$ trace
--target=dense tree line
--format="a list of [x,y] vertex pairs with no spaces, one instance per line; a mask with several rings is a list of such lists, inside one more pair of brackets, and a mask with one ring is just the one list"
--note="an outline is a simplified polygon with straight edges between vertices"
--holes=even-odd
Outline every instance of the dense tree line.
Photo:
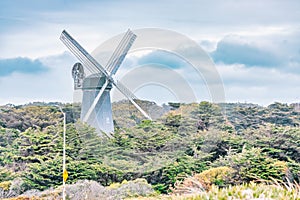
[[[215,104],[207,102],[188,104],[171,104],[160,107],[152,103],[142,102],[145,110],[154,109],[157,115],[154,121],[145,120],[125,101],[114,104],[115,123],[117,127],[113,138],[102,137],[91,127],[79,121],[80,105],[60,104],[67,116],[67,169],[69,173],[68,183],[73,183],[81,179],[95,180],[105,186],[125,180],[132,180],[138,178],[145,178],[157,191],[166,192],[172,188],[177,180],[182,180],[187,176],[207,170],[211,173],[220,167],[229,167],[232,173],[230,177],[214,180],[214,184],[224,185],[245,183],[254,180],[264,180],[299,181],[300,169],[300,112],[295,105],[275,103],[265,107],[252,104]],[[44,189],[60,185],[62,181],[62,148],[63,116],[58,107],[53,104],[33,104],[21,106],[8,105],[0,107],[0,184],[17,178],[23,180],[22,191],[30,189]]]

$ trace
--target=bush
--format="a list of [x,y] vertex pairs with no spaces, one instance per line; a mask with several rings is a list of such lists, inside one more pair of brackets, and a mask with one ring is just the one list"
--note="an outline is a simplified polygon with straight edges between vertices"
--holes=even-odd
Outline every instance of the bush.
[[299,199],[300,195],[299,191],[300,187],[299,185],[289,185],[288,187],[277,185],[276,183],[271,185],[265,184],[261,184],[263,183],[257,184],[252,182],[249,184],[245,184],[229,187],[224,188],[220,188],[214,185],[211,190],[207,192],[203,192],[197,195],[197,194],[190,197],[186,197],[184,198],[180,197],[178,198],[174,198],[174,200],[179,200],[183,199],[187,200],[191,200],[214,199],[262,199],[260,200],[267,199]]
[[218,167],[216,168],[212,168],[204,171],[191,177],[187,177],[182,181],[178,181],[174,184],[174,188],[171,189],[173,194],[195,194],[202,193],[211,189],[212,185],[224,186],[227,181],[232,177],[234,171],[232,168],[226,167]]
[[115,199],[123,199],[128,197],[147,196],[151,195],[155,193],[151,185],[149,185],[145,179],[135,179],[137,180],[129,181],[124,181],[120,184],[116,184],[107,188],[109,193],[112,193],[112,196],[109,196],[110,198]]
[[229,167],[225,167],[221,166],[223,167],[218,167],[209,169],[193,176],[202,182],[207,186],[209,187],[214,184],[215,185],[222,186],[226,185],[226,182],[232,178],[234,171],[235,170]]
[[19,195],[23,192],[25,191],[24,183],[22,179],[21,178],[17,178],[11,181],[5,181],[0,183],[0,197],[1,199],[5,198],[14,197]]
[[71,185],[67,185],[66,188],[66,198],[69,199],[75,200],[88,199],[105,199],[105,190],[103,186],[102,186],[98,183],[94,181],[82,180],[81,180],[76,183]]
[[170,187],[173,187],[176,181],[180,181],[184,179],[186,177],[192,175],[193,172],[198,172],[202,171],[207,168],[206,167],[206,162],[201,160],[194,160],[193,157],[188,156],[185,156],[178,158],[173,162],[157,171],[151,172],[152,173],[148,173],[144,176],[148,181],[148,182],[154,185],[155,190],[161,193],[166,193],[170,191]]
[[9,189],[11,185],[11,181],[4,181],[0,183],[0,189],[4,190],[5,191],[9,190]]
[[[138,179],[131,181],[125,181],[121,183],[114,184],[109,187],[105,187],[95,181],[89,180],[80,180],[73,184],[66,185],[66,199],[78,200],[87,199],[96,199],[115,200],[119,200],[124,199],[130,197],[142,196],[146,196],[153,195],[154,191],[151,186],[147,182],[145,179]],[[54,189],[49,189],[42,192],[35,190],[29,191],[25,193],[20,197],[26,198],[39,199],[61,199],[63,190],[62,185]]]
[[4,167],[0,166],[0,182],[8,181],[10,180],[12,180],[17,176],[13,173],[14,172],[8,169],[10,167]]
[[245,149],[240,153],[235,153],[222,157],[213,163],[212,166],[227,166],[233,168],[235,171],[233,177],[234,178],[230,181],[234,184],[239,184],[244,182],[247,183],[254,180],[285,180],[286,174],[289,170],[287,164],[287,163],[268,157],[266,154],[261,152],[261,149],[253,148],[249,150]]

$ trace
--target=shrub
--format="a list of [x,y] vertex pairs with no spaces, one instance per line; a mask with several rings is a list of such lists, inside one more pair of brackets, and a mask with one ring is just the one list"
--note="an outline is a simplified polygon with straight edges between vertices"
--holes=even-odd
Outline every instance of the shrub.
[[224,186],[232,176],[234,172],[234,169],[227,167],[221,166],[223,167],[218,167],[209,169],[193,176],[195,177],[206,185],[209,186],[213,185]]
[[[146,196],[153,195],[154,191],[151,186],[147,182],[145,179],[138,179],[131,181],[125,181],[121,183],[114,184],[114,185],[109,187],[105,187],[95,181],[91,180],[80,180],[73,184],[66,185],[66,199],[78,200],[87,199],[92,199],[119,200],[124,199],[130,197],[142,196]],[[21,197],[25,199],[61,199],[63,190],[62,185],[54,189],[50,189],[40,192],[36,190],[26,191]]]
[[19,195],[23,192],[25,191],[24,183],[22,179],[21,178],[17,178],[11,181],[5,181],[0,183],[0,197],[1,199],[5,198],[14,197]]
[[105,194],[104,196],[105,190],[103,186],[102,186],[98,183],[94,181],[82,180],[81,180],[76,183],[71,185],[67,185],[66,188],[66,194],[67,199],[77,200],[86,199],[105,199]]
[[4,190],[5,191],[9,190],[9,189],[11,185],[11,181],[4,181],[0,183],[0,189]]
[[0,182],[2,182],[12,180],[14,179],[16,175],[12,172],[14,171],[9,170],[8,167],[4,167],[0,166]]
[[115,199],[119,198],[122,199],[128,197],[146,196],[154,194],[154,190],[153,190],[151,185],[149,185],[145,179],[135,179],[137,180],[129,181],[124,181],[120,184],[116,184],[112,187],[113,186],[108,187],[108,190],[112,190],[111,191]]
[[161,193],[166,193],[170,191],[169,188],[170,186],[173,187],[176,181],[180,181],[182,180],[186,177],[192,175],[193,172],[198,172],[202,171],[207,168],[206,167],[206,162],[201,160],[195,160],[190,156],[183,156],[179,158],[178,158],[173,162],[159,170],[160,171],[156,171],[149,173],[145,174],[144,178],[145,177],[148,181],[148,182],[154,185],[155,190]]
[[212,185],[224,186],[224,185],[231,177],[234,171],[232,168],[226,167],[215,167],[217,168],[212,168],[204,171],[191,177],[187,177],[182,181],[178,181],[174,184],[174,188],[171,188],[173,194],[197,194],[202,193],[211,189]]
[[232,181],[235,184],[244,182],[247,183],[253,180],[284,180],[287,172],[289,170],[286,163],[282,161],[268,157],[266,154],[261,152],[261,149],[253,148],[249,150],[245,149],[240,153],[235,153],[222,157],[212,164],[215,166],[227,166],[232,168],[235,170]]
[[214,199],[271,199],[299,199],[300,197],[299,189],[299,185],[292,185],[288,187],[282,186],[275,184],[270,185],[261,183],[257,184],[252,182],[249,184],[245,184],[229,187],[224,188],[220,188],[214,185],[211,190],[191,197],[181,198],[177,198],[179,199],[191,200]]

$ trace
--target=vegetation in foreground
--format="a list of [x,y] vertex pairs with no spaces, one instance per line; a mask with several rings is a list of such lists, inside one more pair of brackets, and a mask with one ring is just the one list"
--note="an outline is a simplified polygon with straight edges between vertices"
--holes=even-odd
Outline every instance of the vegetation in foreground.
[[[257,183],[251,182],[248,184],[237,185],[226,187],[221,187],[213,185],[208,192],[199,187],[191,187],[191,185],[186,185],[186,189],[193,193],[185,193],[181,194],[173,193],[168,195],[155,193],[149,184],[148,184],[142,179],[138,179],[134,181],[126,181],[106,187],[104,187],[94,181],[81,180],[74,184],[66,186],[66,198],[79,200],[86,199],[101,199],[110,200],[108,199],[116,200],[120,199],[133,200],[191,200],[214,199],[222,200],[233,199],[279,199],[283,200],[290,199],[300,199],[300,186],[296,184],[291,184],[287,185],[276,183]],[[48,189],[42,192],[33,191],[29,191],[17,197],[6,199],[9,200],[18,200],[61,199],[62,195],[62,185],[54,189]]]
[[[299,198],[299,194],[300,156],[300,115],[299,104],[290,105],[279,103],[275,103],[266,107],[250,104],[214,104],[207,102],[202,102],[198,104],[171,104],[160,107],[150,102],[142,102],[145,110],[156,112],[156,120],[151,122],[143,119],[128,103],[124,101],[114,105],[115,121],[117,129],[113,138],[99,137],[93,128],[79,122],[78,118],[80,109],[78,105],[62,104],[63,109],[67,114],[67,169],[69,173],[68,184],[73,184],[81,180],[94,180],[102,186],[109,186],[126,181],[131,181],[141,178],[145,179],[154,188],[157,193],[179,195],[183,196],[198,193],[198,197],[183,197],[181,198],[200,199],[207,195],[224,195],[242,195],[242,191],[252,191],[253,198],[259,198],[261,188],[269,189],[274,197],[264,197],[279,199],[280,195]],[[61,185],[62,177],[62,114],[59,109],[51,104],[15,106],[9,105],[0,107],[0,182],[1,198],[17,196],[27,191],[46,190],[50,188],[57,188]],[[264,183],[269,182],[278,183],[276,187]],[[156,196],[155,198],[171,198],[171,196],[165,197]],[[253,181],[263,182],[257,186]],[[290,183],[296,183],[292,188]],[[238,196],[234,198],[243,198]]]

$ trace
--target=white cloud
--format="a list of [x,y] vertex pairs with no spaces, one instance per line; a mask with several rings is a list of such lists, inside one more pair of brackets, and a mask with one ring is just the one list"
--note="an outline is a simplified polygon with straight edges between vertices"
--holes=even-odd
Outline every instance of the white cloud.
[[[300,100],[295,91],[299,91],[300,53],[300,22],[299,1],[262,1],[258,0],[250,1],[223,0],[207,1],[208,2],[193,0],[187,2],[179,0],[168,1],[137,1],[133,0],[125,1],[55,1],[45,0],[37,2],[33,0],[23,1],[16,1],[2,0],[0,4],[0,51],[1,59],[23,56],[33,59],[41,59],[45,65],[52,70],[38,76],[19,74],[15,73],[8,77],[0,78],[0,104],[11,102],[23,103],[34,100],[47,100],[72,101],[72,81],[70,73],[72,64],[77,60],[70,56],[55,57],[51,56],[68,50],[58,39],[62,30],[66,29],[90,52],[113,35],[123,32],[128,28],[134,29],[148,27],[155,27],[173,30],[188,36],[199,43],[205,50],[210,51],[214,50],[220,41],[227,41],[229,45],[226,51],[233,52],[232,44],[249,47],[238,49],[245,57],[241,60],[241,56],[233,55],[232,62],[224,62],[224,56],[219,59],[218,69],[225,83],[226,94],[229,101],[240,101],[247,100],[264,104],[276,100],[289,101]],[[205,84],[191,74],[192,70],[181,71],[177,69],[176,73],[182,73],[185,80],[196,89],[199,99],[210,94],[203,94]],[[257,55],[253,55],[249,61],[249,50],[257,53],[261,59],[249,65],[250,61],[256,59]],[[271,63],[263,69],[262,60]],[[144,54],[136,57],[142,58]],[[229,65],[221,65],[222,62]]]
[[34,58],[50,55],[62,51],[63,47],[59,46],[57,38],[62,30],[66,28],[80,40],[82,37],[82,42],[87,49],[91,50],[95,48],[94,44],[103,41],[113,35],[124,31],[128,28],[160,27],[161,28],[172,29],[187,35],[196,40],[216,40],[225,35],[233,33],[245,35],[254,34],[261,35],[276,31],[281,31],[282,27],[299,25],[299,21],[300,15],[297,9],[300,3],[296,1],[281,2],[275,1],[262,1],[257,0],[249,2],[229,0],[230,1],[215,1],[207,2],[192,0],[187,3],[179,0],[167,1],[160,1],[156,0],[152,1],[81,1],[71,2],[65,1],[57,2],[42,0],[44,1],[38,2],[31,0],[25,2],[19,1],[9,1],[5,0],[0,2],[0,22],[2,29],[0,32],[0,42],[4,50],[0,51],[2,57],[7,57],[28,56]]
[[237,102],[235,101],[243,102],[245,101],[267,105],[276,101],[285,102],[289,103],[299,101],[300,99],[300,94],[296,91],[300,91],[300,74],[294,74],[292,73],[279,71],[278,69],[260,68],[256,67],[248,68],[243,65],[237,64],[231,65],[218,65],[217,68],[224,82],[225,93],[226,95],[226,100],[230,102]]
[[266,68],[275,69],[284,73],[295,73],[300,74],[300,39],[300,29],[294,28],[286,28],[288,29],[283,29],[278,32],[273,32],[267,35],[256,36],[232,35],[226,36],[218,42],[216,50],[211,53],[212,57],[213,57],[215,62],[221,64],[239,64],[244,65],[247,67],[253,67],[258,70],[261,68]]
[[14,73],[9,76],[1,77],[0,80],[0,105],[9,103],[18,104],[22,104],[35,101],[43,101],[47,102],[52,101],[68,102],[72,102],[73,90],[71,72],[72,66],[76,60],[68,53],[60,55],[47,57],[40,59],[43,64],[49,68],[49,70],[45,72],[38,74],[32,74]]

